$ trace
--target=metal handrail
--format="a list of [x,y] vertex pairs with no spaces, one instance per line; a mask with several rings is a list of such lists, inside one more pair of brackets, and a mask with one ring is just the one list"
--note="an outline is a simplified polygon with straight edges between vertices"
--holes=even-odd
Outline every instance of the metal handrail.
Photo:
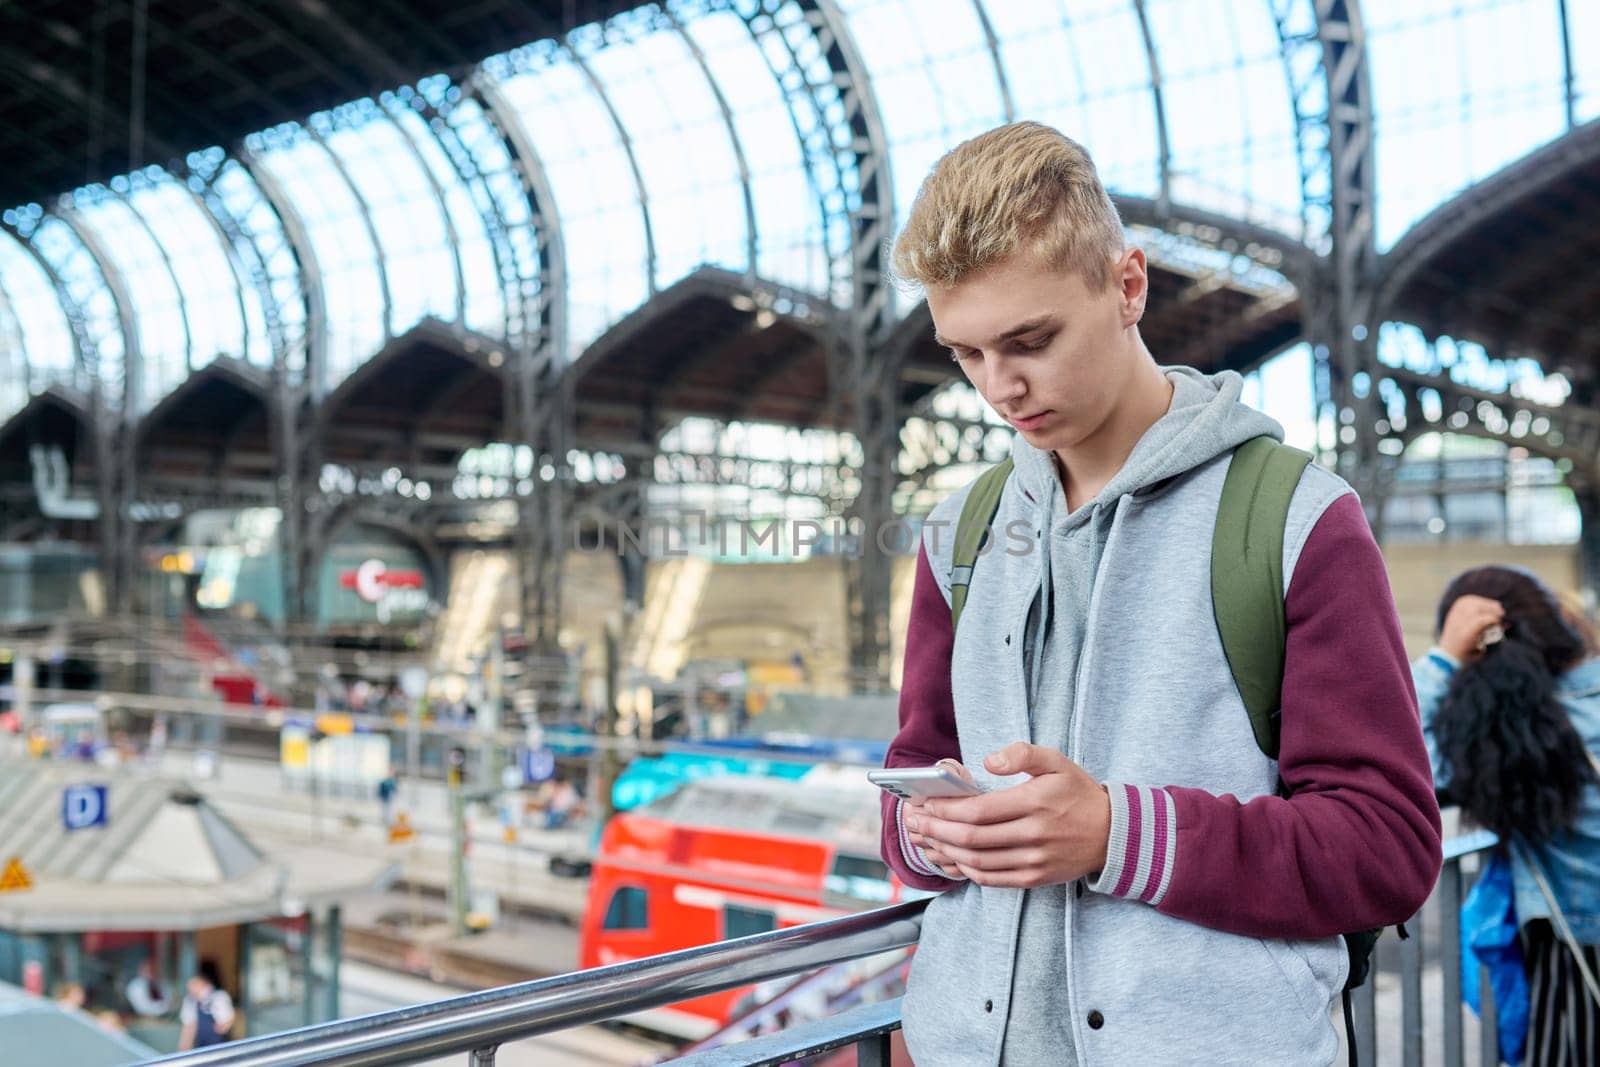
[[839,918],[644,959],[481,992],[164,1057],[149,1063],[172,1067],[386,1067],[456,1053],[470,1053],[472,1067],[491,1067],[500,1044],[734,988],[916,944],[926,899]]
[[[492,1067],[501,1044],[901,948],[917,943],[926,899],[818,923],[302,1029],[150,1061],[152,1067],[384,1067],[467,1052],[469,1067]],[[899,1026],[899,1001],[871,1004],[762,1038],[691,1055],[681,1062],[699,1067],[781,1062],[800,1054],[856,1043],[863,1063],[888,1064],[888,1033]],[[1463,1064],[1459,929],[1455,926],[1463,889],[1462,859],[1495,846],[1495,835],[1482,830],[1445,841],[1439,899],[1442,915],[1440,954],[1444,985],[1444,1062],[1451,1067]],[[1402,946],[1402,1062],[1409,1067],[1422,1064],[1421,924]],[[1375,982],[1368,981],[1354,996],[1358,1062],[1376,1064]],[[1497,1062],[1490,993],[1485,989],[1485,1023],[1479,1035],[1484,1064]]]

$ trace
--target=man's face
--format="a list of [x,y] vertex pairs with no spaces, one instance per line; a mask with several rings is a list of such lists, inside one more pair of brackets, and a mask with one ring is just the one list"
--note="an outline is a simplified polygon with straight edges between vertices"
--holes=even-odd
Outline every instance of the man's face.
[[989,404],[1034,446],[1043,450],[1070,449],[1091,438],[1105,423],[1123,396],[1136,366],[1129,335],[1143,312],[1145,289],[1143,253],[1132,249],[1117,261],[1111,286],[1092,291],[1079,274],[1040,266],[1031,255],[1018,255],[947,288],[930,287],[927,298],[938,341],[950,349],[964,374]]

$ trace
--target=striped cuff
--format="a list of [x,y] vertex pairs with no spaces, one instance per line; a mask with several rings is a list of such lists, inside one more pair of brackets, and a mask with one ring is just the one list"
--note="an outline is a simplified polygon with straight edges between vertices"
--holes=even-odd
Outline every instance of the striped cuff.
[[896,799],[895,819],[901,851],[908,867],[916,873],[956,881],[965,880],[959,877],[954,878],[928,860],[924,852],[911,841],[903,817],[904,799]]
[[1117,783],[1105,783],[1111,802],[1111,826],[1105,868],[1087,885],[1091,890],[1113,896],[1140,900],[1153,905],[1160,903],[1169,887],[1174,867],[1177,837],[1175,804],[1170,794],[1164,789]]

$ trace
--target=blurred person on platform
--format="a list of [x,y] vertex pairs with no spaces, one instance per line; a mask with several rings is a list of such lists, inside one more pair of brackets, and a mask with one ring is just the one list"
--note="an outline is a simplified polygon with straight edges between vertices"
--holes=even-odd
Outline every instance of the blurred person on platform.
[[[1600,859],[1600,666],[1593,632],[1578,604],[1563,602],[1530,572],[1506,566],[1485,566],[1463,572],[1448,585],[1438,607],[1436,645],[1412,667],[1437,787],[1443,799],[1459,805],[1465,819],[1497,834],[1501,840],[1462,911],[1479,919],[1482,935],[1465,934],[1467,945],[1485,956],[1496,982],[1502,1056],[1515,1064],[1525,1033],[1527,1062],[1537,1065],[1600,1064]],[[1493,912],[1486,912],[1486,896],[1502,885]]]
[[70,982],[59,986],[56,993],[55,1002],[61,1008],[71,1010],[83,1010],[87,1002],[87,994],[84,986],[75,982]]
[[168,1014],[172,1006],[172,989],[160,981],[154,960],[147,956],[140,962],[137,974],[125,985],[124,994],[131,1009],[136,1015],[147,1018],[157,1018]]
[[187,983],[187,991],[178,1015],[182,1025],[178,1050],[202,1048],[223,1043],[230,1039],[235,1019],[234,1007],[230,996],[222,987],[215,963],[205,959]]

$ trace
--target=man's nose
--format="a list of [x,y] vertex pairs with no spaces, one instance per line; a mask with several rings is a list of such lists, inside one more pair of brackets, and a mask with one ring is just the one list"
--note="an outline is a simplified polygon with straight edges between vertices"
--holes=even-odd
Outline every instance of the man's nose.
[[999,356],[985,355],[984,360],[988,399],[995,404],[1013,402],[1026,395],[1027,389],[1026,381],[1014,362]]

